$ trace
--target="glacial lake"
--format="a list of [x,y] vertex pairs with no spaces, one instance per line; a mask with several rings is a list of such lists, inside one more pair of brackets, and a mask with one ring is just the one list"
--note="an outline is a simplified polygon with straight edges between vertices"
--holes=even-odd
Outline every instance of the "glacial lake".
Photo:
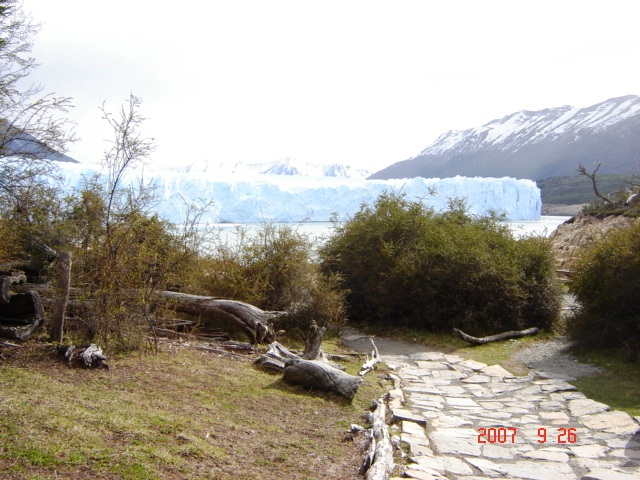
[[[567,216],[541,216],[540,220],[520,221],[513,221],[505,222],[509,227],[517,238],[529,235],[538,235],[549,236],[559,225],[563,223],[571,217]],[[237,244],[240,230],[245,231],[247,236],[253,235],[261,228],[262,224],[258,223],[219,223],[207,225],[216,231],[219,236],[219,241],[230,245]],[[333,227],[332,222],[300,222],[287,224],[283,223],[274,223],[274,225],[289,225],[294,229],[301,233],[305,234],[321,242],[325,238],[331,234]]]

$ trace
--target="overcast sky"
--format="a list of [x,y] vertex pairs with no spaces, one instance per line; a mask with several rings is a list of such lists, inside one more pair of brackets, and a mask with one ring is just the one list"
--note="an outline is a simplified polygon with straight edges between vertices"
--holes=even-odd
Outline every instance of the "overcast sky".
[[375,170],[415,155],[446,131],[471,128],[520,110],[534,110],[565,105],[584,107],[615,97],[640,93],[640,2],[633,0],[458,0],[348,0],[292,1],[268,0],[184,0],[177,2],[150,0],[24,0],[23,7],[43,27],[35,40],[34,56],[41,65],[33,79],[58,94],[73,97],[75,108],[71,113],[80,140],[69,152],[79,161],[100,161],[107,136],[99,108],[105,101],[109,110],[117,110],[131,93],[141,98],[146,133],[156,141],[155,163],[178,164],[197,160],[260,163],[287,157],[318,163],[345,163]]

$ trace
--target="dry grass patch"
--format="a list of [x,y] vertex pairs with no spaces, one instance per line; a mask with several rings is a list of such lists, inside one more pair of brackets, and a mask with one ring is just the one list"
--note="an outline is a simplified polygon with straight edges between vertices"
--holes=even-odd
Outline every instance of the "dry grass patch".
[[280,377],[253,368],[247,359],[222,358],[180,347],[166,347],[156,356],[130,356],[111,360],[111,371],[93,371],[69,368],[54,357],[50,345],[30,344],[13,353],[0,366],[0,477],[16,479],[61,478],[132,479],[258,479],[262,478],[339,479],[355,478],[362,458],[359,447],[345,437],[350,423],[356,422],[366,406],[383,391],[375,374],[366,379],[352,404],[332,394],[313,392],[285,384]]

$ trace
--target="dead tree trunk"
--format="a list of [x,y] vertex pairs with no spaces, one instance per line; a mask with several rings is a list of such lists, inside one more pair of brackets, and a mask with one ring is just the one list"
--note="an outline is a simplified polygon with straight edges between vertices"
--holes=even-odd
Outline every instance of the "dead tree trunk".
[[23,272],[0,272],[0,304],[6,304],[10,302],[10,298],[11,294],[10,289],[11,285],[18,284],[26,283],[27,279]]
[[45,318],[44,311],[38,292],[33,291],[22,294],[17,294],[11,295],[9,304],[0,304],[0,335],[9,338],[23,340],[28,340],[43,323]]
[[353,399],[363,381],[361,377],[353,376],[348,374],[321,361],[310,361],[299,358],[289,360],[285,363],[283,379],[288,383],[296,384],[325,391],[332,391],[344,396],[349,399]]
[[49,336],[50,340],[61,344],[63,339],[65,314],[69,296],[70,284],[71,260],[71,252],[66,251],[61,253],[58,258],[56,294],[56,298],[51,315],[51,322]]
[[269,350],[253,363],[261,367],[283,373],[283,377],[286,382],[326,391],[332,391],[352,400],[363,381],[362,378],[346,374],[343,367],[332,362],[322,350],[321,345],[325,328],[318,328],[314,321],[311,327],[309,335],[305,343],[305,351],[302,356],[294,354],[277,342],[273,342],[269,347]]
[[465,333],[458,329],[453,328],[453,333],[461,339],[469,343],[479,345],[514,338],[518,338],[530,335],[536,335],[540,330],[536,327],[525,329],[526,330],[504,332],[499,334],[480,338],[474,337]]
[[326,328],[324,327],[318,327],[315,321],[313,321],[310,330],[309,334],[305,342],[305,349],[302,358],[308,360],[318,360],[316,359],[324,360],[325,356],[322,347],[323,338]]
[[239,301],[214,297],[199,296],[175,292],[164,291],[159,293],[160,297],[170,302],[176,311],[198,316],[205,321],[216,321],[237,326],[247,335],[252,343],[269,343],[274,341],[276,336],[271,323],[278,318],[287,315],[287,312],[264,311],[252,305]]
[[283,372],[287,361],[291,359],[297,359],[301,357],[291,352],[278,342],[274,342],[269,345],[269,350],[253,363],[265,369],[277,372]]

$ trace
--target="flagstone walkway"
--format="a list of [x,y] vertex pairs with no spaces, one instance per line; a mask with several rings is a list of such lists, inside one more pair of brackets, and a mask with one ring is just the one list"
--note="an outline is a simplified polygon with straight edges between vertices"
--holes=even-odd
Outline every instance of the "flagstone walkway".
[[551,378],[533,372],[523,377],[514,376],[498,365],[491,366],[444,353],[428,352],[403,355],[382,355],[383,359],[394,371],[396,387],[391,393],[390,404],[396,425],[392,428],[410,448],[410,460],[403,472],[404,478],[477,480],[498,478],[540,480],[623,480],[640,479],[640,424],[636,418],[589,399],[564,380]]

